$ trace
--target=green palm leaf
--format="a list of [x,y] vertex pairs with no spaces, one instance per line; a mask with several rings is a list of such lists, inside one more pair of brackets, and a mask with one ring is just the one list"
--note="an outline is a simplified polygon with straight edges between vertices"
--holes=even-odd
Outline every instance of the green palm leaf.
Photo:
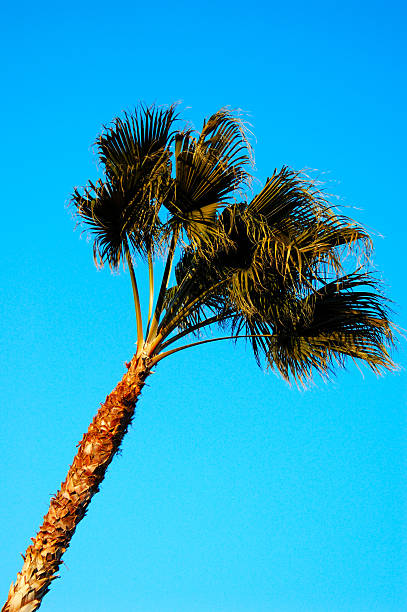
[[178,133],[175,139],[175,174],[174,197],[166,204],[172,215],[172,221],[182,225],[192,241],[212,241],[216,234],[216,213],[219,207],[232,200],[237,190],[249,184],[251,177],[246,168],[251,160],[251,150],[243,123],[227,109],[221,109],[206,121],[200,134],[196,136],[190,130]]
[[161,225],[157,214],[171,187],[171,177],[170,148],[173,138],[171,129],[176,118],[175,107],[171,106],[168,110],[160,110],[154,107],[136,109],[133,115],[124,114],[124,118],[117,117],[97,140],[97,144],[100,161],[105,173],[105,181],[100,180],[95,184],[90,181],[83,190],[75,189],[71,200],[83,225],[90,230],[94,238],[94,258],[100,265],[106,262],[115,269],[123,258],[127,243],[142,255],[152,249],[159,240]]
[[167,109],[159,109],[155,107],[144,107],[136,108],[133,114],[124,113],[124,118],[119,117],[115,118],[110,126],[106,126],[104,131],[96,141],[100,160],[105,169],[106,175],[110,177],[120,176],[122,172],[131,169],[134,175],[150,179],[151,174],[170,156],[169,147],[175,134],[171,131],[176,120],[175,104]]
[[263,355],[271,367],[277,369],[286,380],[293,378],[303,382],[311,378],[315,370],[326,376],[333,372],[333,365],[345,366],[345,357],[365,361],[377,374],[382,369],[392,369],[394,365],[387,350],[394,342],[387,301],[378,290],[378,281],[368,273],[354,272],[322,286],[314,293],[304,298],[297,298],[292,294],[281,295],[272,302],[264,298],[262,314],[259,306],[257,316],[243,317],[240,312],[234,317],[233,330],[236,336],[243,330],[249,334],[269,334],[266,338],[252,338],[251,341],[257,360]]

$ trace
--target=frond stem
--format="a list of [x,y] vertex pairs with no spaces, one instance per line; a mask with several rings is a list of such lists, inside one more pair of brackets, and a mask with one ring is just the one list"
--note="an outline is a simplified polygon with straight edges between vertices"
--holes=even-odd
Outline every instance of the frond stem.
[[157,331],[161,314],[165,294],[168,284],[171,272],[174,255],[179,233],[179,229],[173,233],[164,271],[155,309],[147,339],[147,343],[149,343],[155,338]]
[[148,257],[149,279],[149,304],[148,319],[146,331],[146,336],[148,336],[151,320],[153,308],[154,296],[154,268],[152,255],[150,249],[148,252]]
[[142,349],[144,341],[143,337],[143,333],[142,316],[139,295],[137,283],[131,256],[127,241],[126,242],[125,247],[126,257],[129,269],[131,279],[133,294],[136,315],[137,331],[137,354],[139,355]]
[[215,315],[195,325],[190,326],[181,332],[170,338],[166,341],[159,345],[158,350],[162,350],[175,342],[179,340],[183,337],[198,330],[217,322],[225,320],[234,315]]
[[160,354],[152,358],[151,365],[153,366],[160,361],[166,357],[170,355],[185,349],[200,345],[223,340],[235,339],[236,340],[240,338],[261,338],[272,337],[272,334],[251,334],[249,335],[227,336],[199,341],[178,347],[175,348]]

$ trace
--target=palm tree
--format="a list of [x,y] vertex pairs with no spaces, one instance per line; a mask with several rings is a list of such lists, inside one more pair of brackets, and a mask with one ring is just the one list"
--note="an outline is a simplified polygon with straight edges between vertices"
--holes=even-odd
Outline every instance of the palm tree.
[[[346,358],[367,363],[376,373],[395,367],[387,350],[394,343],[387,301],[381,293],[379,283],[367,266],[373,243],[365,229],[333,208],[312,180],[286,167],[274,172],[256,196],[249,198],[251,150],[244,123],[228,109],[221,109],[204,122],[201,133],[177,128],[178,117],[174,106],[165,109],[140,107],[132,114],[125,114],[106,127],[96,142],[104,178],[73,191],[72,206],[81,224],[93,237],[93,252],[96,265],[108,264],[113,271],[123,263],[130,271],[137,326],[137,348],[121,381],[103,403],[89,427],[59,492],[54,496],[38,534],[26,551],[23,568],[11,588],[3,612],[37,610],[49,588],[76,528],[85,513],[123,439],[134,414],[135,404],[154,365],[178,351],[209,342],[246,338],[259,365],[264,362],[287,379],[304,384],[317,372],[326,377],[338,366],[344,367]],[[133,263],[136,257],[144,261],[149,280],[149,299],[143,312]],[[221,332],[208,338],[203,334],[214,327]],[[163,270],[156,291],[157,270]]]

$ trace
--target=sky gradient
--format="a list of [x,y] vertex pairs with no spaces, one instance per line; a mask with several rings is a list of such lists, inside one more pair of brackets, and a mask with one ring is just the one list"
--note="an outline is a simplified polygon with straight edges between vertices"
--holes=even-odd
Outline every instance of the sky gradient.
[[[0,340],[1,431],[0,584],[3,600],[22,563],[20,555],[28,546],[73,458],[76,446],[98,407],[124,373],[124,364],[134,352],[135,325],[129,277],[94,269],[91,246],[78,230],[66,205],[73,188],[98,175],[92,144],[104,124],[139,101],[166,105],[179,100],[182,116],[199,129],[205,117],[226,105],[244,110],[255,135],[256,177],[261,182],[283,165],[315,172],[344,213],[366,225],[375,235],[375,262],[394,306],[396,322],[406,329],[405,237],[406,95],[405,3],[399,2],[293,2],[288,6],[265,2],[144,3],[124,1],[117,4],[89,1],[60,6],[48,2],[9,4],[3,11],[3,72],[1,169],[3,201]],[[215,343],[175,355],[160,364],[138,403],[134,423],[64,558],[65,562],[41,609],[45,612],[108,612],[115,609],[142,612],[397,612],[407,609],[406,567],[406,344],[403,339],[395,356],[401,370],[380,378],[351,364],[330,383],[318,380],[305,392],[258,368],[246,347]]]

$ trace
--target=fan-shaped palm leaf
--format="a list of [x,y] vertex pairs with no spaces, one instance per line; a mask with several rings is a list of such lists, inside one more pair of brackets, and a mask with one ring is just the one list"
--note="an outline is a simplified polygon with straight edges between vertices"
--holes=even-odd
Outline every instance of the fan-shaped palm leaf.
[[251,162],[251,150],[244,125],[241,120],[226,109],[221,109],[206,121],[200,134],[196,137],[190,130],[179,133],[175,139],[175,181],[174,198],[168,201],[167,206],[173,216],[173,221],[181,224],[187,231],[189,236],[193,241],[203,239],[207,236],[211,241],[216,234],[215,220],[218,207],[231,200],[237,190],[250,182],[251,177],[245,167]]
[[144,107],[136,108],[133,114],[124,113],[124,118],[119,117],[115,118],[110,126],[106,126],[104,131],[96,141],[100,160],[105,168],[106,175],[110,177],[120,176],[122,172],[131,168],[133,172],[141,177],[149,177],[163,157],[168,158],[170,145],[175,134],[171,131],[177,118],[174,104],[167,109],[159,109],[155,107]]
[[151,249],[158,240],[160,224],[158,216],[158,212],[171,187],[171,179],[170,148],[173,136],[171,129],[176,118],[174,106],[166,110],[159,110],[155,108],[138,108],[133,115],[124,114],[124,118],[116,118],[98,139],[97,143],[100,160],[105,172],[105,181],[99,180],[95,185],[90,181],[83,191],[75,189],[71,200],[85,227],[89,228],[94,237],[94,257],[101,264],[106,261],[113,268],[118,266],[128,245],[142,254]]
[[297,298],[292,294],[280,295],[280,300],[271,301],[263,298],[263,313],[260,307],[260,299],[257,303],[258,308],[256,316],[244,317],[240,313],[235,316],[233,323],[234,332],[236,336],[243,331],[247,334],[265,334],[265,338],[252,338],[251,341],[257,360],[262,353],[272,368],[276,368],[286,380],[294,378],[303,382],[311,378],[313,371],[318,371],[322,374],[328,374],[333,371],[333,364],[344,367],[346,356],[366,362],[376,372],[394,367],[386,347],[393,344],[392,326],[389,321],[388,303],[378,291],[378,282],[368,273],[354,272],[322,286],[315,292],[304,298]]

